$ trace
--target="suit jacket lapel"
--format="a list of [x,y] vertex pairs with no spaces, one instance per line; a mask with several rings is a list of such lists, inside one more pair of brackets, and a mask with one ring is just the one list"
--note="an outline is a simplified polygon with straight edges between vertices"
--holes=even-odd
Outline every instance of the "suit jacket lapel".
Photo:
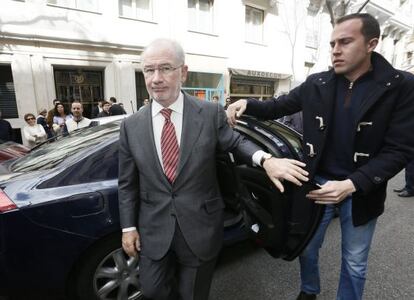
[[201,105],[194,100],[189,98],[185,93],[184,98],[183,119],[181,139],[180,148],[180,157],[177,172],[177,179],[189,157],[194,145],[199,137],[203,123],[200,117],[200,113],[202,109]]

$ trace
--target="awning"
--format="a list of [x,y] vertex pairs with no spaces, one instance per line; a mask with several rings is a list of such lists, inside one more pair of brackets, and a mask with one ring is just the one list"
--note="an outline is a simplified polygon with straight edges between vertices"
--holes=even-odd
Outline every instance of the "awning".
[[239,76],[254,77],[261,78],[280,79],[286,79],[291,77],[291,75],[264,71],[250,70],[239,69],[229,68],[230,73],[233,75]]

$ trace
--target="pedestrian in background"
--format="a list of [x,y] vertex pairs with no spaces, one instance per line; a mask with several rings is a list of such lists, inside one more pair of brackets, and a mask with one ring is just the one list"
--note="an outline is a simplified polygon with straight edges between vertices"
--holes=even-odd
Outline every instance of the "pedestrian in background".
[[13,139],[13,133],[11,124],[6,120],[2,119],[2,112],[0,109],[0,143],[3,142],[12,141]]
[[91,122],[91,120],[85,117],[83,117],[83,106],[81,102],[77,100],[76,100],[72,102],[71,107],[72,118],[66,121],[66,129],[69,134],[75,130],[89,126]]
[[143,101],[143,105],[138,109],[141,110],[142,109],[149,104],[150,104],[150,103],[149,99],[145,98]]
[[219,103],[219,97],[216,95],[215,94],[212,98],[212,102],[215,103]]
[[55,114],[55,110],[56,104],[61,103],[58,99],[54,99],[53,102],[53,108],[48,111],[46,119],[47,124],[51,130],[52,128],[53,130],[53,118]]
[[102,111],[96,116],[99,117],[106,117],[111,115],[110,112],[111,103],[107,101],[103,101],[102,106]]
[[362,299],[367,269],[368,255],[377,219],[383,212],[388,180],[397,174],[406,164],[414,159],[414,74],[394,69],[380,54],[373,52],[380,39],[380,27],[378,21],[370,14],[351,14],[337,20],[333,30],[330,43],[332,50],[331,55],[333,70],[311,75],[306,81],[286,95],[266,101],[241,100],[229,106],[228,110],[229,122],[234,125],[237,117],[244,112],[264,119],[274,119],[303,110],[303,142],[304,156],[309,176],[321,184],[321,188],[310,192],[307,197],[316,203],[326,205],[324,215],[314,236],[300,256],[301,276],[301,291],[297,299],[316,299],[316,295],[320,293],[319,264],[319,250],[322,245],[326,230],[334,214],[334,209],[338,206],[342,235],[342,260],[337,299],[355,300]]
[[36,119],[36,123],[42,125],[47,135],[47,138],[52,138],[53,136],[52,130],[51,130],[47,124],[46,118],[47,114],[47,112],[46,108],[44,108],[39,111],[39,114]]
[[24,115],[24,119],[26,122],[26,124],[23,129],[23,134],[25,139],[23,144],[31,148],[44,141],[47,139],[47,135],[42,125],[36,123],[36,119],[34,115],[34,114],[29,113]]
[[66,106],[62,103],[58,102],[55,106],[54,112],[53,123],[53,128],[52,126],[55,135],[64,134],[65,130],[64,131],[66,121],[71,119],[72,117],[70,113],[67,110]]
[[224,109],[227,110],[227,109],[232,102],[230,97],[227,97],[225,101],[225,104]]
[[405,171],[405,185],[403,188],[399,189],[394,189],[394,192],[397,192],[399,197],[413,197],[414,195],[414,161],[412,161],[406,166]]
[[93,107],[91,115],[91,118],[97,118],[99,113],[102,112],[103,108],[102,107],[105,100],[101,99],[99,99],[97,105]]
[[114,97],[110,97],[111,106],[109,110],[110,115],[121,115],[126,114],[126,113],[124,109],[121,105],[117,104],[117,99]]

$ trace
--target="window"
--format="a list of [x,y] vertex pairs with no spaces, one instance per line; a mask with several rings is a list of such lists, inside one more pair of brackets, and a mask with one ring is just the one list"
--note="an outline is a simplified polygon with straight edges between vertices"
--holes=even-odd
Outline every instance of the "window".
[[[52,169],[58,166],[63,162],[67,162],[74,158],[78,161],[82,156],[82,158],[101,143],[112,139],[116,139],[119,135],[119,129],[122,120],[119,120],[98,126],[84,129],[78,132],[72,133],[70,135],[49,144],[40,146],[39,148],[29,153],[25,156],[12,163],[9,167],[10,172],[27,172],[39,170],[47,170]],[[111,173],[104,173],[107,174],[113,174],[112,170]]]
[[118,143],[117,141],[97,151],[96,151],[72,165],[68,167],[62,172],[61,172],[54,177],[38,186],[39,189],[82,184],[103,181],[117,179],[118,177]]
[[2,118],[18,118],[18,113],[15,92],[14,84],[12,74],[11,65],[0,65],[0,109],[2,112]]
[[413,55],[413,51],[409,52],[407,52],[407,60],[410,62],[412,59]]
[[210,73],[194,72],[188,72],[187,80],[182,88],[185,91],[189,94],[194,96],[200,99],[207,100],[211,101],[213,96],[219,96],[219,100],[222,104],[224,101],[224,96],[223,75],[221,74]]
[[72,100],[79,100],[83,103],[84,113],[83,115],[87,117],[91,116],[92,109],[98,102],[98,100],[103,98],[103,72],[96,70],[66,69],[55,69],[54,71],[56,92],[56,97],[65,104],[70,104]]
[[48,0],[48,4],[64,7],[75,9],[77,9],[87,11],[98,12],[99,10],[99,0]]
[[214,28],[213,27],[213,0],[188,0],[188,26],[190,30],[199,31],[197,32],[213,33]]
[[319,16],[315,16],[307,15],[305,22],[306,26],[306,38],[305,43],[306,47],[314,49],[317,49],[320,42],[320,20]]
[[275,82],[271,80],[267,80],[252,78],[247,78],[243,77],[233,76],[231,80],[230,89],[230,96],[233,98],[248,98],[253,97],[251,98],[265,99],[270,98],[274,95],[274,90]]
[[153,19],[153,5],[152,0],[119,0],[119,15],[123,17],[143,20],[152,21]]
[[264,11],[256,8],[252,7],[246,5],[246,16],[245,23],[246,37],[246,41],[257,43],[263,43],[263,31],[264,15]]

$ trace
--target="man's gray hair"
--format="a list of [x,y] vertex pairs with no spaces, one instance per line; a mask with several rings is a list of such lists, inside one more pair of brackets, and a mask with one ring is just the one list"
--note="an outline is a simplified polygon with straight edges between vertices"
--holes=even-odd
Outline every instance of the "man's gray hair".
[[184,64],[185,62],[185,53],[182,47],[177,41],[171,39],[161,38],[153,41],[145,48],[141,56],[143,62],[145,60],[145,56],[147,51],[151,48],[158,48],[162,47],[163,48],[170,49],[173,53],[176,58],[178,64]]

